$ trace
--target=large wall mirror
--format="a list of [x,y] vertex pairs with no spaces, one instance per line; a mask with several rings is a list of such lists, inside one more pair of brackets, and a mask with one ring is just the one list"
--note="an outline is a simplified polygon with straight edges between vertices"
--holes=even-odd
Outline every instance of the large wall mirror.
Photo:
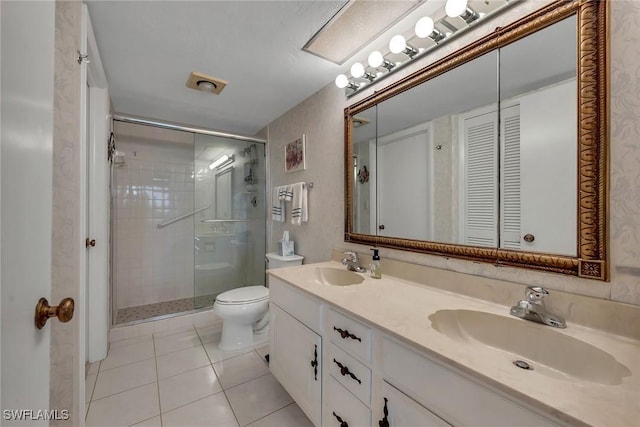
[[516,22],[407,77],[345,109],[345,241],[353,242],[556,272],[603,280],[608,280],[606,243],[607,161],[606,1],[557,1]]

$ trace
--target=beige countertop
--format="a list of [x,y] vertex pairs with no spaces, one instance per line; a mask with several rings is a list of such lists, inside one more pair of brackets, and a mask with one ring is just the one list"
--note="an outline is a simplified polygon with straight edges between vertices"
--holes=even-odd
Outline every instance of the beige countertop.
[[[370,278],[368,274],[359,274],[365,279],[361,284],[349,286],[334,286],[323,284],[313,278],[312,270],[317,267],[328,267],[345,270],[339,262],[331,261],[267,271],[272,275],[389,333],[431,356],[444,362],[528,404],[574,425],[615,426],[640,426],[640,341],[568,322],[568,328],[553,330],[590,344],[607,352],[631,372],[618,385],[602,384],[562,375],[552,376],[546,375],[540,370],[528,371],[515,368],[512,363],[514,355],[485,345],[479,342],[459,342],[433,329],[429,316],[440,310],[462,309],[480,311],[516,319],[509,315],[509,307],[431,287],[386,275],[381,279]],[[547,328],[551,327],[521,320],[536,327]],[[580,359],[574,362],[588,364],[589,360]]]

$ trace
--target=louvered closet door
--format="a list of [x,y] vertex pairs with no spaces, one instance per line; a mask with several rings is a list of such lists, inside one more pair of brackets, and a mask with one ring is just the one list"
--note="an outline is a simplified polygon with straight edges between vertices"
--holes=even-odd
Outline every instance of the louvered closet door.
[[482,114],[472,115],[463,118],[464,152],[464,186],[465,190],[464,205],[465,212],[464,219],[464,230],[465,236],[464,243],[474,245],[489,247],[497,247],[498,208],[497,137],[497,113],[493,111]]
[[521,250],[521,160],[520,137],[520,108],[518,104],[502,110],[501,133],[502,142],[501,147],[501,219],[500,248]]

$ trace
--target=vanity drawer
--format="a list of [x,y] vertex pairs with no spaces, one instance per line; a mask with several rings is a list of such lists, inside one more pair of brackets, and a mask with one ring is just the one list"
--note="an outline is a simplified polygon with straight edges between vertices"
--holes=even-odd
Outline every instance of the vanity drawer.
[[561,425],[529,409],[522,404],[477,383],[465,375],[449,369],[404,345],[385,337],[382,341],[383,350],[382,376],[389,383],[450,424],[457,426],[513,426],[515,421],[519,427],[544,427]]
[[292,286],[278,278],[271,276],[269,281],[270,297],[270,302],[277,305],[316,333],[320,334],[321,328],[321,306],[320,302],[312,297],[297,290]]
[[338,417],[350,427],[367,427],[371,425],[371,410],[351,394],[348,390],[343,387],[331,376],[327,376],[327,382],[324,395],[325,407],[325,412],[323,416],[323,426],[328,427],[341,427],[341,423],[338,419]]
[[328,332],[330,339],[340,347],[356,357],[366,362],[371,362],[371,329],[363,324],[344,315],[333,309],[329,309],[328,314]]
[[[382,395],[385,400],[383,407],[387,409],[387,419],[389,427],[451,427],[450,425],[416,402],[386,382],[383,382],[382,389]],[[383,409],[379,415],[381,421],[385,416]]]
[[371,381],[371,370],[351,356],[333,344],[329,344],[329,357],[326,366],[329,366],[329,371],[332,376],[359,399],[367,405],[370,405]]

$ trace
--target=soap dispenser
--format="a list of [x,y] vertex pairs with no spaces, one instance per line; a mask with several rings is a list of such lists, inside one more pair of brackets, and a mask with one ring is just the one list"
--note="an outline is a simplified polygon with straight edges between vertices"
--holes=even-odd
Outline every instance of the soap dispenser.
[[380,279],[382,274],[380,257],[378,253],[378,249],[374,248],[370,250],[374,251],[373,252],[372,261],[370,267],[370,274],[372,278]]

